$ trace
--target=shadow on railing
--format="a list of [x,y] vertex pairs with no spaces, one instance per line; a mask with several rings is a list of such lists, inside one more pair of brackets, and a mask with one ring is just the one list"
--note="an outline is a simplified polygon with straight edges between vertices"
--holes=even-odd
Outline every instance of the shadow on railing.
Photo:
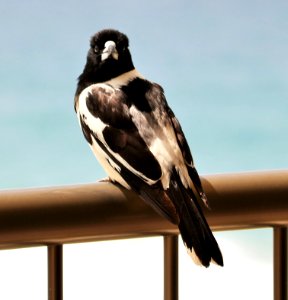
[[[108,183],[97,183],[84,185],[20,190],[6,191],[0,191],[0,249],[14,248],[41,245],[48,245],[48,260],[49,300],[59,300],[63,298],[62,281],[62,244],[69,243],[147,236],[164,235],[164,300],[178,300],[178,257],[177,228],[158,215],[133,193]],[[224,230],[246,228],[265,227],[270,226],[274,228],[274,300],[287,299],[287,235],[288,213],[288,171],[274,171],[272,172],[260,172],[218,175],[211,175],[202,177],[203,185],[208,197],[212,211],[204,211],[210,226],[215,230]]]

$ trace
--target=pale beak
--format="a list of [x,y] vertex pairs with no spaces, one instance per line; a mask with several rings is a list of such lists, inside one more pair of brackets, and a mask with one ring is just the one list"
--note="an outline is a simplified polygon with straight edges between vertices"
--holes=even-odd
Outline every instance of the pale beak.
[[103,61],[110,57],[111,57],[116,60],[118,60],[118,56],[119,56],[117,51],[115,42],[113,41],[107,41],[104,46],[104,49],[101,55],[101,60]]

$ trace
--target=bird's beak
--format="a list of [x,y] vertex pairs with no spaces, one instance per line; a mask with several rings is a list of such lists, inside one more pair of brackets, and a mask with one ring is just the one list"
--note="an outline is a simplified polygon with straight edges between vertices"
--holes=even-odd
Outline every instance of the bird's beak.
[[103,61],[110,57],[115,58],[113,59],[118,60],[118,56],[119,56],[117,51],[115,42],[113,41],[107,41],[104,46],[104,49],[101,56],[101,60]]

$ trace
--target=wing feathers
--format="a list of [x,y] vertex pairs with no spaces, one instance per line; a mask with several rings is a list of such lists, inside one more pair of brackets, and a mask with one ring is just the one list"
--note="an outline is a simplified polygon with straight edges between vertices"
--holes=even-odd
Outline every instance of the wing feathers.
[[[115,89],[108,85],[101,84],[97,84],[92,87],[88,93],[84,100],[88,110],[91,115],[96,118],[100,119],[104,124],[113,126],[116,128],[128,129],[128,130],[132,128],[136,129],[129,112],[129,109],[126,103],[125,96],[120,90]],[[97,130],[97,128],[94,129]]]
[[170,108],[167,109],[168,113],[172,122],[173,127],[175,131],[179,147],[180,148],[185,161],[189,176],[199,195],[202,200],[209,209],[209,205],[208,200],[204,191],[202,185],[200,178],[196,169],[194,166],[193,158],[188,144],[179,122]]
[[118,154],[133,168],[148,178],[155,181],[160,179],[162,172],[159,164],[155,158],[149,150],[147,146],[143,140],[140,136],[137,131],[133,130],[128,133],[122,129],[118,129],[107,125],[103,131],[103,136],[107,144],[112,151]]

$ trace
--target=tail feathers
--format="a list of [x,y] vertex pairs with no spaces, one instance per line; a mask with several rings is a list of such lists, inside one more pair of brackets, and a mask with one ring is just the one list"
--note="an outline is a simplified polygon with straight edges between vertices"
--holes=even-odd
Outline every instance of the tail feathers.
[[128,182],[132,189],[137,192],[140,196],[160,214],[165,217],[173,223],[178,225],[183,241],[189,252],[193,255],[194,253],[202,265],[208,267],[211,261],[213,261],[219,265],[223,266],[223,261],[221,252],[215,239],[207,223],[197,199],[192,190],[187,189],[183,186],[176,170],[173,171],[169,188],[164,191],[161,186],[156,185],[152,186],[148,185],[136,175],[131,172],[123,165],[119,162],[121,169],[121,175],[126,182]]
[[187,248],[188,252],[196,263],[201,264],[206,267],[210,266],[210,262],[214,262],[223,267],[223,260],[221,252],[215,239],[203,214],[202,210],[195,196],[191,190],[186,190],[182,185],[180,181],[172,177],[171,178],[171,183],[167,192],[174,204],[179,215],[180,220],[178,226],[184,243]]
[[221,252],[217,243],[205,219],[194,211],[193,216],[185,206],[182,211],[180,222],[178,226],[184,243],[187,248],[188,252],[196,263],[199,263],[206,267],[210,266],[210,262],[214,262],[219,265],[223,267],[223,260]]

